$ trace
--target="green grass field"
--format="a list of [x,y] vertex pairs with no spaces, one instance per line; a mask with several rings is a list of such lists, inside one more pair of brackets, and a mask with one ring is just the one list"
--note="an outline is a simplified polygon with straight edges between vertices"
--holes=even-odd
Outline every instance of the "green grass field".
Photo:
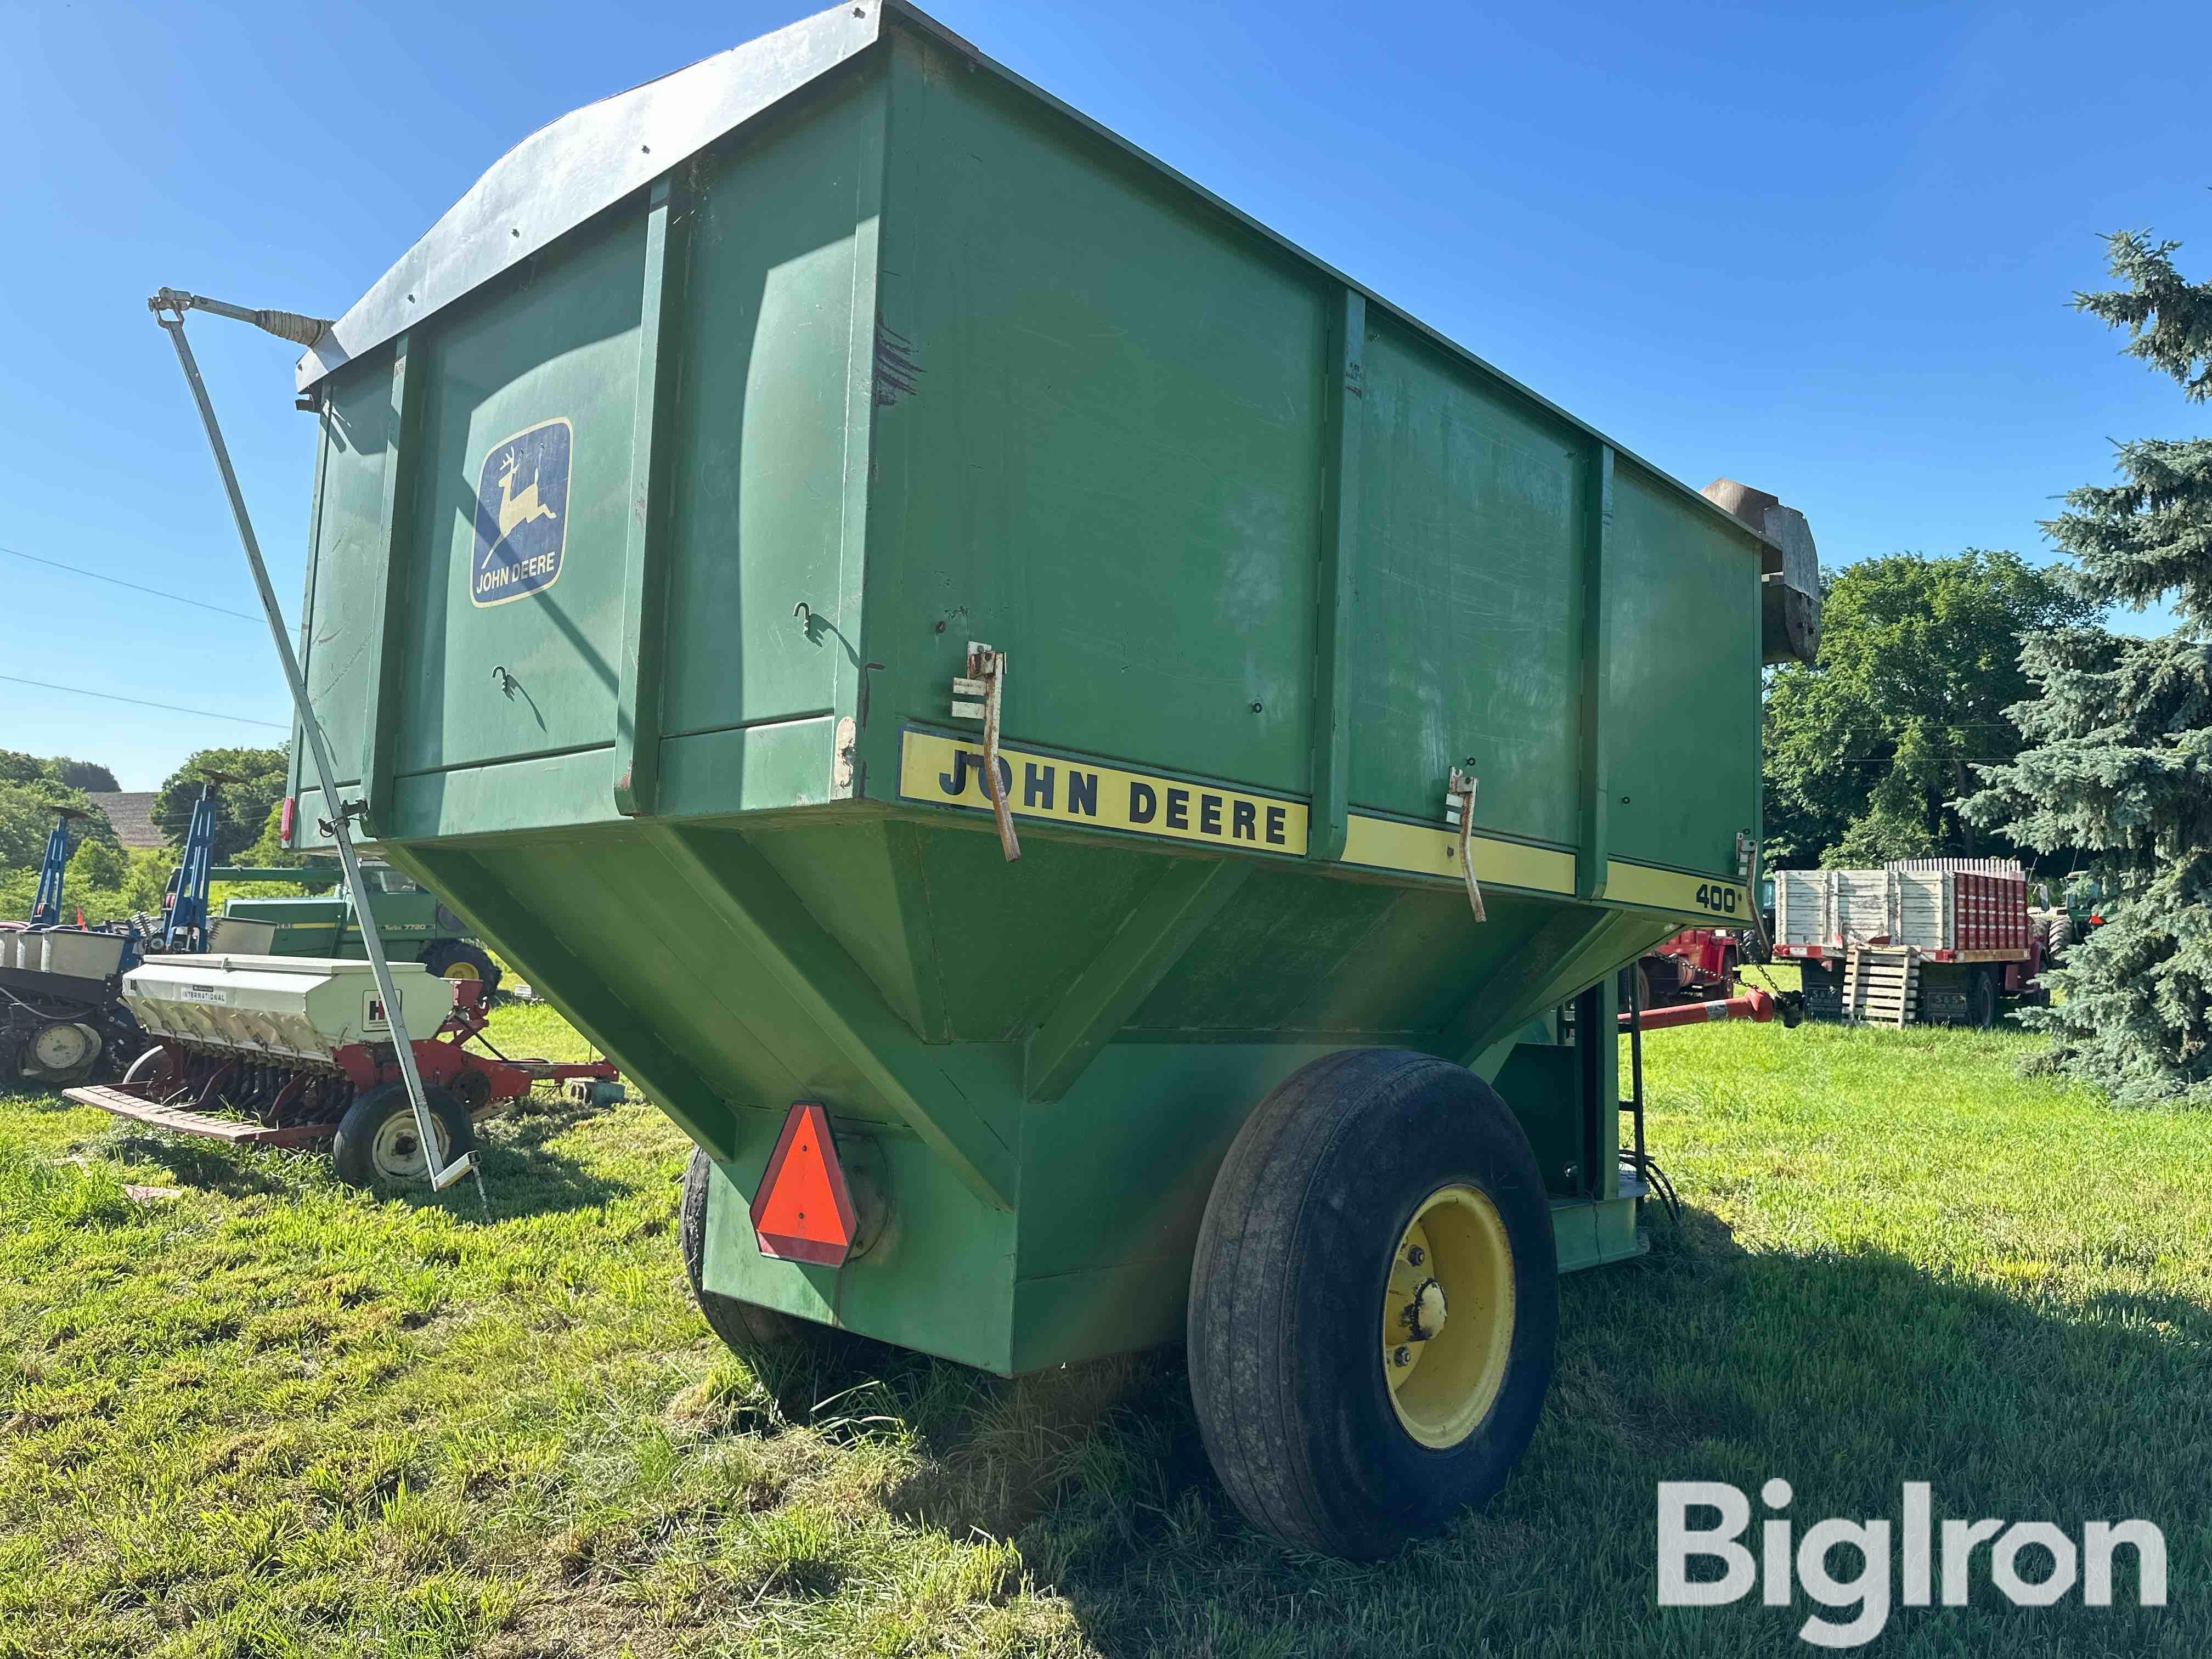
[[[1655,1217],[1649,1258],[1565,1281],[1557,1382],[1533,1451],[1491,1509],[1379,1569],[1285,1555],[1241,1524],[1210,1480],[1172,1353],[1003,1383],[938,1362],[884,1353],[848,1372],[753,1375],[712,1341],[684,1291],[672,1232],[686,1143],[649,1107],[538,1109],[489,1127],[489,1220],[465,1187],[441,1200],[376,1199],[339,1188],[318,1160],[141,1135],[44,1094],[0,1098],[0,1656],[884,1654],[1769,1654],[1792,1650],[1809,1605],[1662,1610],[1655,1596],[1655,1485],[1660,1480],[1790,1480],[1797,1517],[1896,1516],[1901,1480],[1932,1480],[1937,1516],[2157,1521],[2171,1551],[2171,1606],[2137,1611],[2124,1570],[2118,1608],[2014,1609],[1980,1582],[1972,1606],[1896,1611],[1878,1651],[1919,1654],[2199,1655],[2211,1638],[2212,1160],[2201,1115],[2112,1112],[2085,1094],[2014,1077],[2021,1036],[1728,1026],[1650,1037],[1652,1142],[1690,1206],[1680,1228]],[[542,1011],[502,1009],[494,1035],[510,1052],[568,1038]]]

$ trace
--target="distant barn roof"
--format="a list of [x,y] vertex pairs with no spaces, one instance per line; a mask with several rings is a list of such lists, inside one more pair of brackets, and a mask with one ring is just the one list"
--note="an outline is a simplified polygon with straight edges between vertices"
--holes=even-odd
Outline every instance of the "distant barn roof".
[[127,848],[158,848],[167,845],[167,838],[155,824],[151,815],[156,797],[155,792],[95,792],[88,793],[92,804],[105,813],[121,845]]

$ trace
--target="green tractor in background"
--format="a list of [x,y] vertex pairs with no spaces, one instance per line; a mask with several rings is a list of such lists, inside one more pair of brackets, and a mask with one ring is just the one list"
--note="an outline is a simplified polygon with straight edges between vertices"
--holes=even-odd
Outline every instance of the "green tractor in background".
[[2045,960],[2057,957],[2073,944],[2105,924],[2106,896],[2100,880],[2092,873],[2076,870],[2063,878],[2037,883],[2030,890],[2037,906],[2030,911],[2042,932]]
[[[319,896],[228,897],[211,925],[210,953],[363,959],[366,954],[360,922],[332,863],[320,861],[296,867],[217,866],[210,872],[213,880],[294,884],[333,890]],[[434,974],[449,979],[481,981],[487,999],[498,988],[502,971],[500,963],[470,934],[465,924],[433,894],[391,866],[364,860],[362,867],[379,931],[391,959],[420,961]]]

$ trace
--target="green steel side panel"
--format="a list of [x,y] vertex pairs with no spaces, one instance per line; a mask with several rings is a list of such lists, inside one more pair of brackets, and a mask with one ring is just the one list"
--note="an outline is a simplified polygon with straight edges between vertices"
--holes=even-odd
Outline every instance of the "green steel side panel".
[[827,714],[667,738],[661,742],[658,812],[670,817],[708,816],[827,804],[830,799],[833,723]]
[[[1463,890],[1456,885],[1409,888],[1364,880],[1326,879],[1263,866],[1132,1018],[1124,1036],[1130,1040],[1229,1039],[1266,1033],[1282,1042],[1328,1039],[1345,1044],[1391,1042],[1443,1053],[1457,1024],[1468,1019],[1502,1035],[1530,1018],[1517,1006],[1528,990],[1519,954],[1549,927],[1565,926],[1576,938],[1613,928],[1619,913],[1505,893],[1489,896],[1487,922],[1474,924]],[[1570,965],[1582,977],[1555,987],[1553,1002],[1580,988],[1611,963]],[[1558,964],[1547,957],[1542,963],[1547,985]],[[1631,921],[1632,926],[1671,931],[1668,924]]]
[[[1024,1115],[1024,1183],[1018,1223],[1013,1369],[1018,1372],[1179,1338],[1189,1266],[1204,1206],[1221,1158],[1251,1109],[1290,1073],[1340,1045],[1269,1042],[1211,1045],[1121,1044],[1109,1048],[1062,1100],[1028,1105]],[[1603,1105],[1599,1146],[1587,1150],[1583,1117],[1583,1059],[1577,1048],[1521,1043],[1497,1085],[1530,1133],[1553,1190],[1563,1272],[1636,1252],[1632,1205],[1612,1200],[1613,1072],[1601,1063],[1591,1080]],[[1603,1179],[1606,1199],[1592,1203],[1583,1189],[1594,1167]],[[1609,1021],[1609,993],[1600,1012]]]
[[1332,863],[1342,858],[1347,843],[1352,718],[1351,659],[1360,573],[1358,526],[1362,488],[1366,307],[1360,293],[1346,288],[1330,308],[1326,368],[1320,556],[1316,574],[1317,602],[1313,702],[1310,823],[1307,857]]
[[617,809],[625,816],[650,816],[658,811],[662,701],[667,623],[667,553],[672,514],[669,481],[676,465],[680,427],[673,415],[687,346],[684,314],[693,197],[686,184],[665,175],[647,189],[636,386],[633,403],[631,459],[622,590],[623,621],[616,662],[616,711],[611,782]]
[[1286,1076],[1337,1045],[1253,1042],[1239,1044],[1120,1043],[1109,1045],[1068,1091],[1056,1101],[1028,1104],[1023,1116],[1024,1167],[1018,1271],[1025,1279],[1138,1261],[1179,1258],[1185,1276],[1212,1176],[1250,1109]]
[[994,1207],[1012,1209],[1017,1182],[1018,1139],[1008,1084],[1018,1086],[1018,1058],[996,1048],[981,1051],[985,1075],[963,1078],[953,1050],[926,1048],[861,968],[745,838],[732,831],[668,830],[654,833],[651,845],[683,881],[721,952],[754,991],[755,1005],[775,1021],[764,1040],[799,1054],[817,1037],[858,1076],[853,1093],[872,1102],[929,1146]]
[[1166,873],[1172,860],[1157,852],[1073,836],[1024,833],[1022,860],[1009,866],[987,823],[928,827],[917,834],[915,867],[903,878],[910,907],[903,922],[931,945],[918,970],[931,976],[945,1024],[941,1036],[983,1042],[1012,1042],[1045,1017],[1106,945],[1113,933]]
[[[1130,1021],[1130,1035],[1148,1037],[1327,1032],[1356,1042],[1407,1038],[1433,1029],[1470,960],[1482,951],[1463,893],[1415,891],[1379,884],[1317,878],[1304,867],[1261,867],[1177,967],[1165,977]],[[1426,947],[1415,956],[1376,946],[1378,936],[1410,929]]]
[[1352,672],[1352,804],[1439,822],[1449,771],[1472,757],[1479,780],[1478,827],[1569,846],[1577,837],[1578,593],[1590,465],[1587,440],[1523,397],[1481,377],[1382,313],[1370,313],[1366,346]]
[[[390,451],[392,355],[387,348],[371,354],[329,382],[322,422],[323,454],[307,620],[301,652],[302,673],[326,734],[342,787],[357,783],[366,725],[369,657],[364,643],[376,606],[373,577],[379,562],[386,470]],[[298,792],[300,815],[309,826],[329,811],[311,780]]]
[[1004,729],[1073,749],[1302,793],[1309,787],[1328,297],[1307,270],[1146,167],[994,77],[972,74],[937,45],[900,33],[892,39],[890,173],[885,186],[868,587],[870,653],[888,665],[871,678],[870,777],[891,766],[897,717],[941,720],[966,641],[982,640],[1010,653]]
[[[1018,1280],[1014,1286],[1013,1344],[1010,1373],[1015,1375],[1178,1341],[1184,1337],[1188,1252],[1175,1257],[1147,1260]],[[1649,1248],[1637,1224],[1636,1200],[1554,1200],[1552,1216],[1559,1272],[1563,1274],[1636,1257]]]
[[1024,1097],[1036,1102],[1056,1099],[1092,1064],[1100,1051],[1121,1031],[1137,1008],[1215,923],[1222,910],[1255,872],[1250,861],[1227,860],[1171,861],[1141,901],[1103,936],[1102,949],[1055,1004],[1040,1015],[1024,1045]]
[[1746,570],[1753,556],[1749,547],[1701,520],[1697,509],[1638,467],[1622,462],[1616,466],[1610,556],[1618,615],[1631,620],[1613,626],[1608,674],[1608,831],[1610,856],[1708,872],[1733,872],[1735,834],[1757,827],[1759,805],[1759,687],[1760,645],[1759,586]]
[[[842,79],[699,169],[689,232],[685,362],[674,419],[682,440],[673,479],[674,533],[668,551],[668,622],[661,728],[670,737],[829,713],[837,659],[858,636],[860,617],[838,614],[847,451],[846,402],[860,197],[880,165],[884,80],[872,74]],[[815,760],[826,787],[831,753],[826,732]],[[793,613],[804,603],[817,620],[811,629]]]
[[[838,1270],[761,1257],[750,1224],[747,1206],[774,1143],[781,1116],[764,1136],[757,1137],[736,1160],[720,1167],[709,1196],[703,1280],[708,1289],[802,1316],[847,1326],[877,1339],[1006,1375],[1012,1371],[1014,1217],[984,1205],[917,1140],[892,1135],[876,1136],[894,1212],[892,1227],[878,1249]],[[847,1128],[832,1123],[842,1141]]]
[[933,1036],[924,1012],[921,983],[925,970],[934,975],[933,941],[910,934],[900,902],[901,871],[896,866],[890,820],[876,817],[829,824],[764,825],[750,837],[754,848],[793,890],[816,921],[836,939],[916,1034]]
[[[311,653],[313,620],[318,611],[315,594],[319,550],[322,541],[325,489],[332,447],[327,399],[319,416],[314,467],[303,564],[302,592],[299,609],[294,619],[294,651],[303,672]],[[288,744],[284,797],[296,800],[302,792],[303,763],[302,744],[295,740]]]
[[608,775],[607,749],[603,745],[562,754],[402,776],[395,781],[394,836],[416,839],[540,830],[563,830],[618,819]]
[[1616,453],[1602,443],[1596,449],[1591,485],[1586,493],[1588,516],[1580,603],[1578,712],[1579,763],[1579,807],[1575,890],[1578,898],[1602,898],[1608,877],[1610,785],[1609,673],[1618,611],[1610,556]]
[[1581,1056],[1573,1047],[1523,1042],[1516,1043],[1493,1084],[1511,1108],[1528,1140],[1553,1196],[1572,1196],[1563,1173],[1570,1167],[1584,1164],[1583,1126],[1577,1107]]
[[[613,739],[644,261],[644,204],[621,208],[536,262],[522,279],[499,284],[439,319],[428,339],[414,343],[410,374],[426,375],[413,512],[394,556],[404,565],[403,604],[386,625],[399,631],[401,683],[393,765],[400,775],[610,744]],[[487,462],[505,441],[556,419],[569,423],[571,444],[562,560],[553,584],[519,598],[479,605],[471,590],[471,569],[480,515],[497,511],[497,500],[478,502]],[[508,691],[494,683],[495,667],[513,677]]]
[[675,1049],[637,967],[653,965],[610,961],[587,928],[605,915],[599,894],[572,878],[566,889],[587,901],[550,913],[530,881],[542,866],[550,866],[556,883],[571,875],[565,855],[592,850],[588,842],[542,840],[527,849],[491,842],[465,851],[448,847],[390,848],[392,860],[419,881],[434,886],[478,939],[511,963],[526,965],[533,985],[568,1021],[602,1050],[699,1145],[720,1159],[735,1157],[740,1137],[738,1122],[742,1115],[726,1090],[702,1078],[687,1057]]
[[768,1111],[799,1098],[822,1098],[848,1112],[891,1121],[896,1115],[836,1043],[708,910],[687,878],[652,850],[626,840],[582,845],[566,860],[538,860],[527,884],[514,882],[519,895],[538,909],[569,919],[590,945],[589,957],[644,1009],[664,1037],[726,1102]]

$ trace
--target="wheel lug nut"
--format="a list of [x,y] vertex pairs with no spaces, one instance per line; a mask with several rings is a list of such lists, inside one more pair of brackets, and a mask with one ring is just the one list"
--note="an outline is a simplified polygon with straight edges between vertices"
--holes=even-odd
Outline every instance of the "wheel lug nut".
[[1392,1357],[1393,1366],[1402,1368],[1411,1364],[1412,1352],[1410,1346],[1401,1345],[1395,1349]]
[[1420,1245],[1414,1245],[1408,1248],[1407,1258],[1409,1264],[1417,1267],[1423,1265],[1425,1260],[1425,1251]]

